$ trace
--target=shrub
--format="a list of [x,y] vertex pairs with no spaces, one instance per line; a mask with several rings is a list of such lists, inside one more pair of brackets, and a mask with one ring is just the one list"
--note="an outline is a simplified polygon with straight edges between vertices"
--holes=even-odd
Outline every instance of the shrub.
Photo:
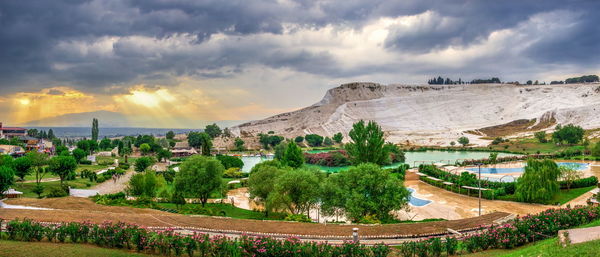
[[285,217],[286,222],[287,221],[303,222],[307,222],[309,223],[313,221],[310,218],[303,214],[289,214],[289,215]]
[[47,195],[46,196],[51,198],[58,197],[63,197],[68,196],[68,192],[66,191],[61,187],[49,187],[49,191]]
[[92,165],[92,161],[88,160],[80,160],[79,163],[83,165]]

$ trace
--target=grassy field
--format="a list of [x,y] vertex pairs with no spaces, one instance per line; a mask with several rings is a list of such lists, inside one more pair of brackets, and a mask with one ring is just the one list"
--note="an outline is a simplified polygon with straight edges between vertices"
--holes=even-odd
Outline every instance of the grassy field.
[[[597,186],[591,186],[589,187],[577,188],[569,190],[565,189],[561,189],[559,193],[554,195],[553,198],[547,201],[543,204],[555,205],[557,203],[564,204],[588,192]],[[498,197],[499,200],[512,201],[517,201],[516,195],[506,195]]]
[[152,255],[141,254],[129,251],[122,250],[101,248],[96,246],[84,244],[65,244],[42,242],[23,242],[0,240],[0,256],[21,257],[35,257],[39,256],[54,257],[67,257],[74,256],[85,257],[108,256],[115,257],[138,256],[154,256]]
[[[183,206],[181,210],[185,213],[190,212],[187,214],[198,214],[216,216],[224,216],[228,217],[241,219],[270,220],[280,220],[285,218],[286,214],[274,213],[270,214],[269,217],[265,217],[265,213],[238,208],[229,204],[214,204],[208,203],[203,209],[200,204],[187,204]],[[171,203],[158,203],[159,207],[166,208],[176,210],[176,205]]]
[[[79,164],[76,170],[77,174],[78,173],[85,169],[92,171],[97,171],[105,168],[109,166],[103,165],[83,165]],[[25,181],[35,180],[35,172],[32,172],[32,173],[24,177]],[[58,178],[58,176],[48,172],[43,177],[44,179],[51,178]]]
[[[37,183],[15,183],[13,187],[15,190],[23,192],[23,197],[37,197],[37,194],[33,193],[33,189]],[[68,184],[73,188],[84,189],[88,188],[97,184],[96,182],[90,182],[89,179],[83,179],[79,177],[74,180],[64,182]],[[44,194],[47,194],[52,187],[60,187],[60,181],[52,181],[50,182],[44,182],[40,183],[46,188]]]

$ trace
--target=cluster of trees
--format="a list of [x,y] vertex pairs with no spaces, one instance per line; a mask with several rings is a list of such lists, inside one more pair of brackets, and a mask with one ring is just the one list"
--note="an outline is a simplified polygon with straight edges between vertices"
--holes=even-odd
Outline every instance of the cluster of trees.
[[259,134],[259,141],[264,149],[269,149],[270,147],[274,147],[284,140],[284,137],[276,135],[275,136],[273,131],[271,131],[267,134]]
[[428,84],[483,84],[498,83],[502,83],[500,79],[496,77],[493,77],[489,79],[473,79],[472,81],[468,82],[464,81],[460,78],[457,80],[453,80],[449,78],[444,79],[440,76],[436,77],[438,78],[433,78],[428,80]]
[[[48,156],[42,153],[34,152],[30,152],[23,156],[15,159],[8,155],[0,155],[0,193],[5,191],[15,183],[15,176],[22,180],[27,176],[35,172],[35,177],[36,185],[32,191],[41,196],[44,191],[44,187],[41,183],[41,181],[48,172],[56,175],[60,178],[61,188],[63,190],[68,187],[61,187],[64,185],[64,181],[74,179],[76,174],[77,163],[74,157],[68,154],[67,152],[49,159]],[[66,195],[68,192],[64,192]]]
[[569,124],[565,126],[558,124],[555,129],[554,133],[552,134],[552,138],[555,143],[560,144],[566,143],[571,144],[576,144],[582,140],[585,132],[582,127],[573,125],[574,124]]
[[251,197],[265,205],[267,211],[287,211],[293,214],[300,214],[307,213],[313,208],[320,208],[326,215],[344,215],[354,221],[365,222],[365,216],[371,222],[391,221],[393,218],[390,212],[404,208],[407,204],[410,193],[404,188],[402,181],[390,175],[388,171],[381,169],[378,165],[370,163],[361,164],[339,173],[328,176],[316,169],[302,167],[294,169],[276,160],[259,163],[252,170],[249,177],[248,184]]
[[465,84],[465,82],[460,78],[456,81],[453,80],[449,78],[444,79],[440,76],[436,77],[438,78],[433,78],[429,80],[428,79],[428,84]]
[[50,129],[46,132],[45,130],[40,130],[33,128],[35,129],[28,129],[27,131],[27,135],[35,138],[42,139],[48,139],[53,140],[51,139],[56,139],[56,137],[52,129]]
[[551,85],[558,84],[563,84],[582,83],[587,83],[598,82],[600,81],[598,76],[596,75],[584,75],[584,76],[569,78],[568,78],[564,81],[551,81],[550,83]]
[[212,146],[212,138],[208,133],[204,132],[191,132],[189,133],[188,134],[188,143],[190,147],[195,147],[193,148],[201,149],[202,155],[206,155],[206,156],[210,155]]

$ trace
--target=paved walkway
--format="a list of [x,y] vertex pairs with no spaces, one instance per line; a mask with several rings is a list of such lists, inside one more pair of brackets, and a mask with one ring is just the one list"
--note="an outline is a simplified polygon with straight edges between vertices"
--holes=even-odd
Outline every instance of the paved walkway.
[[115,182],[111,179],[106,180],[106,181],[91,188],[91,190],[97,190],[99,194],[103,195],[104,194],[111,194],[120,192],[124,190],[125,190],[130,179],[133,175],[136,172],[131,170],[125,174],[119,178],[118,178],[116,182]]
[[569,243],[574,244],[581,243],[600,239],[600,225],[595,227],[585,228],[578,228],[572,229],[562,230],[558,233],[560,241],[564,243],[565,236],[564,232],[568,232]]
[[[422,199],[431,200],[432,202],[426,206],[420,207],[411,206],[409,211],[404,211],[400,212],[400,218],[407,219],[420,220],[430,218],[441,218],[451,220],[474,217],[478,216],[478,197],[471,197],[455,193],[430,185],[419,180],[417,175],[412,172],[407,172],[406,177],[405,185],[416,190],[415,195]],[[521,203],[517,202],[482,199],[482,214],[497,212],[504,212],[517,214],[521,215],[540,212],[547,209],[557,207],[548,205]]]

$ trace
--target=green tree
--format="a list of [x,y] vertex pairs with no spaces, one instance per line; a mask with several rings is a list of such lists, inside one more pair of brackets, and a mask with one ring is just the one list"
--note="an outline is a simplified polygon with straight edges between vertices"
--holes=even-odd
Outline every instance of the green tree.
[[450,144],[451,146],[455,146],[456,142],[455,144],[455,141],[451,141]]
[[292,170],[287,170],[275,179],[274,189],[268,196],[267,201],[273,209],[284,210],[288,210],[294,214],[298,214],[308,212],[313,205],[318,202],[320,185],[322,178],[322,173],[318,170],[314,170],[303,168],[302,169]]
[[154,159],[151,157],[143,157],[136,159],[136,160],[134,164],[135,170],[137,172],[142,172],[146,170],[146,169],[154,164]]
[[531,159],[527,161],[527,165],[524,172],[517,181],[515,194],[519,201],[528,202],[543,202],[552,198],[559,190],[559,186],[558,179],[560,175],[560,170],[555,162],[551,160],[546,160],[540,161]]
[[48,132],[48,136],[47,134],[48,139],[49,139],[51,140],[56,138],[56,137],[52,129],[49,129]]
[[32,166],[34,169],[36,176],[36,183],[39,184],[43,178],[46,173],[46,169],[44,167],[48,162],[48,156],[45,154],[33,151],[28,153],[27,153],[25,157],[29,159],[30,159]]
[[215,123],[206,126],[204,131],[212,138],[215,138],[221,135],[222,133],[222,131],[219,126]]
[[470,141],[468,140],[470,139],[464,136],[461,137],[457,139],[459,140],[457,140],[458,142],[459,143],[464,146],[468,145]]
[[106,138],[105,138],[101,140],[99,144],[99,149],[104,150],[108,150],[112,149],[112,141],[110,139]]
[[209,156],[210,156],[210,151],[212,147],[212,142],[211,137],[207,133],[201,132],[190,132],[188,135],[188,142],[191,147],[197,148],[201,149],[202,153],[202,155]]
[[302,143],[304,141],[304,137],[302,136],[298,136],[293,140],[297,143]]
[[266,134],[259,134],[259,141],[263,147],[263,149],[267,149],[270,147],[268,146],[274,147],[279,144],[285,139],[281,136]]
[[98,141],[99,136],[99,132],[98,121],[96,118],[93,118],[92,125],[92,141]]
[[342,210],[348,218],[354,221],[358,221],[367,216],[371,216],[379,220],[384,221],[393,219],[393,215],[390,212],[399,210],[406,207],[409,199],[410,193],[404,186],[402,181],[395,177],[391,176],[389,172],[372,163],[365,163],[330,176],[322,188],[322,207],[325,214],[333,214],[338,210]]
[[166,149],[162,149],[157,152],[157,156],[156,156],[159,162],[161,162],[163,160],[167,161],[168,160],[172,157],[172,152],[170,150]]
[[73,156],[78,163],[84,158],[87,156],[87,153],[83,150],[79,148],[75,149],[74,149],[72,153]]
[[498,154],[499,153],[494,152],[489,154],[489,158],[488,158],[490,162],[490,163],[495,164],[497,162]]
[[211,194],[215,192],[220,192],[223,186],[223,182],[222,178],[224,169],[223,165],[216,159],[202,156],[192,156],[180,165],[180,170],[177,174],[174,181],[174,185],[176,192],[180,192],[195,198],[200,198],[203,208]]
[[137,196],[155,197],[158,189],[162,184],[158,177],[153,171],[149,171],[144,173],[139,173],[132,176],[128,183],[126,190],[130,195]]
[[141,146],[140,144],[140,150],[142,154],[142,155],[146,155],[150,153],[151,152],[151,148],[149,144],[145,143],[144,142]]
[[15,159],[13,163],[14,168],[15,172],[15,175],[21,179],[19,180],[24,180],[24,177],[30,174],[31,174],[32,168],[32,163],[30,159],[26,157],[20,157],[16,159]]
[[308,144],[309,146],[314,147],[321,146],[323,142],[324,138],[322,136],[315,134],[310,134],[305,136],[305,140]]
[[176,193],[173,193],[171,199],[171,203],[175,204],[177,209],[179,209],[184,205],[186,204],[186,201],[182,193],[178,192],[174,192]]
[[546,143],[548,141],[546,137],[546,132],[544,131],[539,131],[534,133],[534,137],[541,143]]
[[333,139],[336,143],[341,143],[343,139],[343,136],[341,132],[337,132],[339,133],[334,134]]
[[561,143],[566,142],[569,144],[576,144],[582,140],[585,132],[582,127],[573,125],[574,124],[569,124],[565,126],[561,126],[560,124],[556,127],[555,131],[552,136],[554,141],[559,144],[563,144]]
[[241,169],[244,165],[243,161],[239,158],[234,156],[222,155],[218,155],[217,154],[216,159],[219,160],[226,170],[227,169],[232,168],[236,168]]
[[229,128],[225,128],[223,131],[223,134],[222,135],[227,138],[229,138],[233,135],[232,134]]
[[326,146],[330,146],[334,144],[333,140],[329,137],[325,137],[323,141],[323,144]]
[[267,203],[267,199],[270,193],[274,191],[275,184],[276,178],[285,172],[285,170],[280,162],[276,160],[262,162],[254,166],[251,171],[248,180],[248,187],[251,198],[258,202],[265,204],[265,210],[268,212],[272,207]]
[[244,140],[240,139],[242,138],[237,137],[234,142],[234,143],[236,150],[241,151],[245,150],[244,144],[245,144]]
[[592,155],[595,157],[600,157],[600,142],[597,142],[591,150]]
[[577,180],[581,178],[581,172],[578,171],[574,169],[563,166],[561,166],[560,168],[559,166],[560,172],[560,177],[561,177],[563,181],[565,181],[567,186],[567,190],[570,190],[571,186],[575,180]]
[[15,172],[13,168],[9,166],[2,165],[1,167],[0,165],[0,198],[3,198],[3,192],[7,190],[14,184],[14,180]]
[[274,147],[274,159],[282,161],[284,154],[287,148],[288,143],[284,141]]
[[77,149],[80,149],[86,152],[86,153],[90,153],[91,148],[90,146],[90,142],[87,140],[81,140],[79,141],[78,141],[76,145],[77,145]]
[[302,151],[300,147],[294,142],[289,142],[291,143],[288,143],[285,151],[281,160],[283,164],[289,166],[293,168],[297,168],[301,167],[304,163],[304,156]]
[[54,174],[59,176],[61,185],[63,185],[65,179],[72,177],[76,175],[75,171],[77,167],[77,163],[75,159],[71,156],[56,156],[51,158],[49,164],[49,171]]
[[8,155],[0,155],[0,166],[7,166],[12,168],[14,167],[13,162],[14,162],[14,158],[12,156]]
[[172,131],[168,131],[166,134],[166,138],[169,140],[173,140],[175,136],[175,133]]
[[384,146],[383,132],[377,123],[370,121],[365,127],[365,122],[361,120],[353,125],[353,129],[348,133],[351,140],[345,147],[350,157],[352,163],[356,165],[369,162],[381,165],[389,161],[389,153]]

